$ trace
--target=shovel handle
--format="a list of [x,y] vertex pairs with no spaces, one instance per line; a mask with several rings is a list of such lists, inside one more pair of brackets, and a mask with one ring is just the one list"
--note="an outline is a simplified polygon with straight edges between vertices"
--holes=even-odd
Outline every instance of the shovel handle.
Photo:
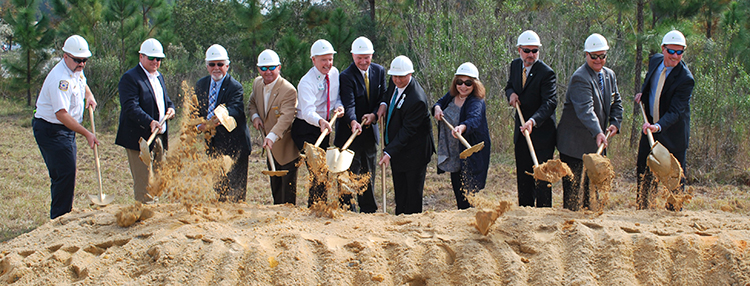
[[270,148],[266,147],[265,149],[266,149],[268,159],[270,167],[272,172],[276,172],[276,168],[272,153],[272,151]]
[[[601,144],[598,149],[596,154],[599,155],[603,152],[605,144]],[[610,129],[609,131],[608,129],[605,135],[605,141],[607,140],[611,133]]]
[[[531,140],[530,135],[528,131],[524,130],[523,133],[527,142],[530,152],[534,166],[538,166],[539,165],[537,157]],[[519,116],[522,125],[525,121],[525,120],[521,111],[519,104],[516,104],[515,107]]]
[[[386,195],[385,178],[386,178],[385,167],[381,166],[381,181],[382,201],[382,205],[383,213],[387,213],[386,206],[386,199],[387,199]],[[385,125],[385,119],[381,118],[379,126],[381,135],[379,139],[380,147],[383,148],[383,149],[381,157],[385,155],[384,148],[385,148],[384,144],[385,128],[384,123]]]
[[[647,137],[649,141],[649,146],[653,146],[655,143],[652,133],[650,129],[647,129]],[[640,104],[641,110],[644,120],[644,122],[648,123],[648,121],[644,106],[642,102]]]
[[349,149],[348,148],[355,138],[356,137],[358,136],[358,133],[353,133],[348,139],[342,147],[342,151],[343,150]]
[[[152,132],[152,133],[148,139],[147,141],[147,145],[150,145],[153,141],[156,135],[158,134],[159,130],[158,128],[156,131]],[[164,123],[166,119],[166,115],[159,123],[159,127],[161,127]]]
[[[94,152],[97,171],[98,176],[99,190],[99,195],[101,200],[103,200],[103,193],[102,180],[100,162],[98,152],[98,147],[95,143],[94,145]],[[96,135],[94,119],[94,112],[93,108],[89,108],[89,110],[92,132],[95,136]]]
[[[460,141],[466,148],[471,148],[471,146],[468,142],[461,134],[457,134]],[[442,120],[452,131],[455,128],[446,120],[444,116],[443,115]]]
[[[329,129],[325,129],[318,138],[314,145],[315,147],[319,147],[323,140],[325,136],[329,134]],[[336,120],[336,119],[338,116],[339,112],[335,112],[329,122],[329,124],[333,129],[333,125]]]

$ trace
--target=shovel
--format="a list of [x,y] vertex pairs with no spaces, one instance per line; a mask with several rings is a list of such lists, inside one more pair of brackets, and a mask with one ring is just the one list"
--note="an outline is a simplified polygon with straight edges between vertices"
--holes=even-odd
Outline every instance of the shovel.
[[[650,153],[647,159],[647,165],[662,183],[670,190],[676,190],[680,185],[680,180],[683,176],[682,172],[683,172],[679,162],[660,142],[654,140],[651,130],[647,128],[647,135],[651,148]],[[642,101],[641,103],[641,110],[645,122],[648,122],[647,116]]]
[[[462,135],[457,133],[458,137],[460,141],[467,149],[463,151],[459,154],[460,159],[465,159],[467,158],[473,154],[483,149],[484,145],[484,141],[481,142],[473,146],[471,146],[468,142]],[[452,131],[454,128],[445,118],[443,115],[442,120]],[[534,162],[536,162],[536,157],[534,157]]]
[[166,119],[166,115],[159,123],[159,128],[153,132],[150,136],[147,141],[144,141],[143,138],[139,138],[140,152],[139,157],[142,162],[148,166],[150,166],[152,159],[149,147],[153,141],[160,130],[161,127],[164,123]]
[[228,132],[232,132],[236,127],[237,126],[236,121],[233,117],[229,116],[229,114],[225,104],[222,104],[214,108],[214,113],[222,125],[226,128]]
[[271,148],[266,147],[266,150],[271,170],[263,170],[262,173],[269,176],[273,176],[280,177],[286,175],[288,172],[288,170],[281,170],[277,171],[276,168],[272,153]]
[[[526,129],[523,133],[525,137],[534,165],[533,169],[535,173],[531,174],[536,180],[546,181],[550,183],[554,183],[562,179],[562,177],[572,175],[572,172],[569,167],[558,159],[548,161],[540,165],[536,156],[532,141],[529,133]],[[521,122],[526,122],[522,114],[519,103],[515,105],[515,106]]]
[[[381,166],[381,183],[382,199],[383,213],[386,213],[386,198],[387,200],[386,193],[385,181],[386,175],[385,171],[386,173],[385,167]],[[381,135],[379,139],[380,148],[382,148],[382,153],[381,157],[385,155],[384,147],[385,125],[385,118],[381,117],[379,126],[380,130],[380,135]]]
[[334,173],[339,173],[347,170],[350,166],[353,160],[355,153],[348,148],[358,134],[359,133],[353,133],[348,139],[342,147],[341,152],[337,148],[333,146],[328,148],[326,154],[326,160],[329,170]]
[[[591,180],[596,184],[600,184],[610,177],[612,173],[612,169],[609,160],[601,155],[603,151],[605,144],[601,144],[595,154],[584,154],[582,159],[584,167],[589,178]],[[611,133],[609,129],[605,135],[605,140],[607,140]]]
[[[323,163],[324,158],[323,151],[319,146],[322,142],[325,136],[329,134],[329,129],[325,129],[320,135],[316,141],[314,145],[312,145],[305,141],[304,147],[307,163],[311,170],[315,173],[322,174],[327,173],[327,165]],[[339,113],[335,112],[329,122],[330,127],[331,125],[332,127]]]
[[[98,177],[99,189],[99,195],[89,195],[89,197],[94,204],[98,205],[103,206],[107,205],[113,201],[114,197],[115,196],[103,194],[102,181],[100,162],[98,152],[98,146],[94,144],[94,153],[96,160],[96,165]],[[89,108],[91,123],[92,133],[96,135],[94,120],[94,112],[93,108]]]

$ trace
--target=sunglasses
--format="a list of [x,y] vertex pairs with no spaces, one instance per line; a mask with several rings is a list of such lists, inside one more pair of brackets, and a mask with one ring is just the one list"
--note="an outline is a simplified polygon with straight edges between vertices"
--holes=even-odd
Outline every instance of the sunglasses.
[[538,49],[531,49],[525,48],[521,50],[525,53],[536,53],[540,50]]
[[471,87],[473,84],[473,80],[469,79],[465,80],[467,81],[460,80],[462,79],[457,79],[456,81],[456,85],[459,86],[463,84],[464,84],[468,87]]
[[266,71],[270,70],[273,71],[279,66],[262,66],[258,68],[262,71]]
[[155,60],[159,62],[163,60],[163,58],[149,56],[146,58],[150,61],[151,61]]
[[684,52],[684,50],[679,50],[667,49],[667,52],[671,55],[675,54],[680,55],[682,55]]
[[601,54],[597,55],[589,53],[589,55],[592,60],[601,59],[606,59],[607,55],[608,54]]
[[86,63],[88,59],[89,58],[77,58],[70,56],[68,57],[73,60],[76,64]]
[[208,63],[207,65],[210,67],[219,66],[217,67],[222,67],[226,64],[222,63]]

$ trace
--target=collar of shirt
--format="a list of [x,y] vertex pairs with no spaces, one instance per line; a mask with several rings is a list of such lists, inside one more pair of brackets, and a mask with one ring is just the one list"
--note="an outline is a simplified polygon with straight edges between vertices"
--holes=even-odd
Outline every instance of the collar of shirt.
[[366,73],[368,72],[370,68],[369,69],[369,65],[367,69],[368,70],[362,70],[358,68],[358,69],[363,77],[364,78]]
[[[314,74],[317,81],[321,82],[325,82],[325,76],[328,74],[323,74],[317,67],[313,67],[313,74]],[[330,74],[330,69],[329,72]]]
[[273,89],[273,88],[278,81],[280,77],[280,76],[278,77],[273,81],[271,83],[267,84],[264,83],[264,92],[267,88],[269,90]]
[[[223,82],[223,81],[226,77],[226,75],[224,76],[220,79],[217,81],[213,80],[213,78],[211,78],[212,81],[212,85],[214,85],[218,88],[220,88]],[[211,88],[211,87],[212,86],[208,87]]]
[[398,95],[397,99],[399,99],[399,101],[401,96],[405,90],[409,85],[413,79],[413,77],[412,77],[404,88],[401,88],[397,87],[397,92],[398,90],[397,97]]
[[148,71],[143,67],[141,63],[139,63],[139,65],[143,70],[149,78],[149,79],[156,78],[160,75],[160,72],[158,70],[153,74]]

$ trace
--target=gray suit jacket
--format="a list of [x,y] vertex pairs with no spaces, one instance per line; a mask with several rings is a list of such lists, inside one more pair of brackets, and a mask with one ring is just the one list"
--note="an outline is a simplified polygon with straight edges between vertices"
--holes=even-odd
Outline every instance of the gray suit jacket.
[[609,125],[613,125],[620,129],[622,118],[623,109],[619,92],[617,85],[615,73],[610,69],[605,67],[602,69],[604,74],[604,95],[600,92],[598,74],[585,63],[572,75],[566,95],[562,114],[557,129],[557,146],[560,153],[580,159],[584,153],[593,153],[597,152],[596,135],[604,132]]

